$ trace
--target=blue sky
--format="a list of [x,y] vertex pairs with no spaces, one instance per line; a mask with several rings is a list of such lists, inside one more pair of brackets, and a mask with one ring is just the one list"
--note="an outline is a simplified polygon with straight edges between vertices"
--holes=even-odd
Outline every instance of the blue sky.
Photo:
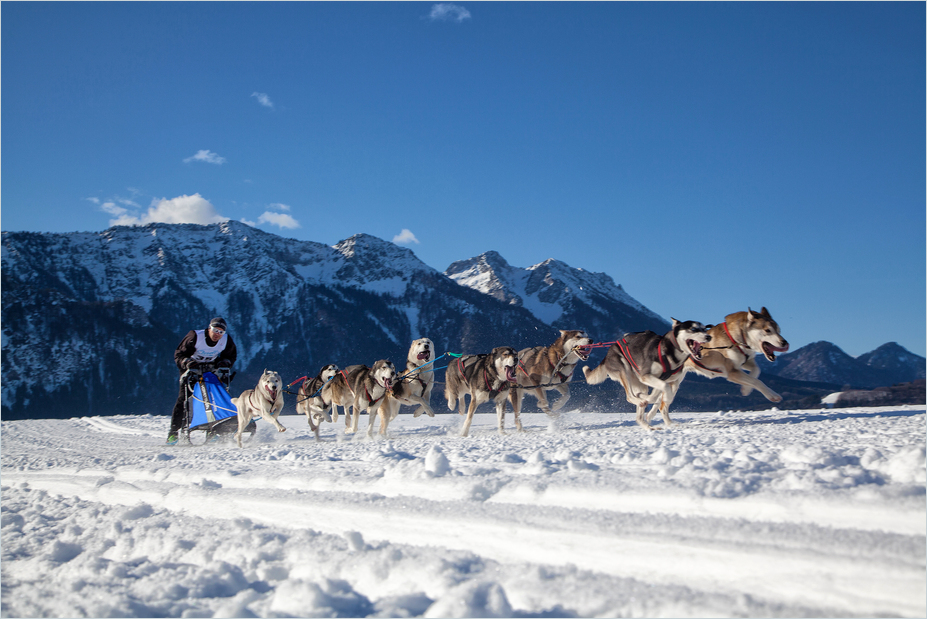
[[[402,244],[436,270],[492,249],[522,268],[552,257],[585,270],[608,273],[639,301],[663,316],[717,323],[730,312],[767,306],[794,348],[820,340],[832,341],[854,357],[891,340],[925,355],[925,3],[903,3],[401,3],[135,3],[3,2],[2,9],[2,229],[58,232],[103,230],[115,222],[242,220],[283,236],[332,244],[361,231]],[[591,334],[605,341],[617,333]]]

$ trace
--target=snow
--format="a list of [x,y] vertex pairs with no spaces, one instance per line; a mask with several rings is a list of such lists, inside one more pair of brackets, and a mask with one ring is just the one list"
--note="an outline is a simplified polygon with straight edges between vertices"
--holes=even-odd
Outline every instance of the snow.
[[491,412],[477,414],[469,439],[457,436],[463,417],[450,414],[413,418],[409,407],[389,427],[390,439],[344,436],[343,421],[322,426],[322,442],[315,442],[303,416],[283,415],[284,434],[262,421],[256,437],[241,450],[229,443],[169,447],[163,444],[169,420],[164,416],[142,415],[2,422],[2,616],[348,617],[881,616],[923,617],[927,611],[925,579],[925,406],[813,410],[674,414],[674,428],[648,433],[636,426],[631,414],[570,411],[553,422],[541,413],[523,415],[525,432],[498,435]]

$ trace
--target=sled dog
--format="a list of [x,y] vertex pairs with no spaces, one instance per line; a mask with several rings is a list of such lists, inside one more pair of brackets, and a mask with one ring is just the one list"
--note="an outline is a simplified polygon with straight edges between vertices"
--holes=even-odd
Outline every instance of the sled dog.
[[329,391],[327,400],[323,388],[339,374],[339,367],[333,363],[322,367],[318,374],[313,378],[304,380],[298,391],[298,400],[296,404],[297,413],[306,415],[310,428],[314,433],[317,441],[320,440],[319,433],[319,427],[322,421],[333,422],[330,414],[331,404],[331,392]]
[[395,365],[390,361],[383,359],[374,363],[372,367],[362,365],[353,372],[348,374],[347,378],[353,382],[352,389],[354,396],[352,405],[353,409],[350,426],[346,428],[345,433],[356,433],[358,429],[359,417],[362,412],[367,411],[370,417],[367,430],[367,435],[372,437],[375,418],[379,415],[381,422],[381,434],[385,435],[387,426],[389,422],[389,410],[383,404],[386,399],[387,394],[392,388],[396,375]]
[[355,396],[353,386],[353,382],[357,372],[367,366],[359,365],[352,365],[340,370],[333,380],[328,383],[323,389],[322,394],[323,399],[331,404],[333,424],[337,422],[339,417],[339,405],[343,410],[345,417],[345,432],[348,432],[351,426],[351,411]]
[[[583,371],[588,384],[598,384],[609,378],[620,382],[625,390],[627,401],[636,406],[636,422],[647,430],[654,430],[650,423],[658,408],[662,414],[665,428],[673,425],[667,412],[684,375],[683,366],[688,358],[700,359],[703,344],[712,340],[708,327],[694,321],[679,322],[672,318],[673,329],[662,336],[650,331],[626,334],[608,349],[605,359],[594,370],[585,365]],[[650,411],[646,413],[647,404],[653,405]]]
[[687,359],[684,372],[695,372],[708,378],[725,377],[728,381],[741,385],[741,394],[747,396],[755,388],[772,402],[780,402],[783,398],[759,380],[760,369],[755,360],[756,355],[762,353],[771,362],[775,361],[777,353],[788,352],[789,344],[780,334],[780,328],[764,306],[759,313],[750,309],[726,315],[724,322],[712,327],[710,334],[712,338],[712,347],[706,347],[702,359]]
[[254,389],[245,390],[238,398],[233,398],[232,403],[237,407],[238,430],[235,435],[238,446],[242,447],[242,432],[252,418],[257,419],[262,418],[272,423],[280,433],[287,429],[281,425],[277,419],[284,405],[282,380],[277,372],[265,370]]
[[[512,404],[516,428],[523,429],[519,417],[524,394],[530,394],[537,398],[539,407],[550,417],[558,417],[557,413],[570,398],[569,382],[578,363],[589,359],[591,340],[583,330],[560,330],[560,336],[549,346],[542,346],[524,349],[518,352],[519,362],[516,372],[518,388],[510,391],[509,398]],[[557,390],[561,395],[554,404],[550,407],[546,394],[546,390]]]
[[[430,405],[431,396],[435,379],[432,367],[425,367],[435,360],[433,342],[427,338],[421,338],[412,342],[407,357],[407,361],[402,380],[397,380],[388,396],[387,403],[390,420],[396,419],[401,405],[417,406],[413,417],[418,417],[424,412],[434,418],[434,412]],[[385,430],[381,425],[381,434],[385,434]]]
[[467,436],[475,411],[479,405],[490,400],[495,403],[500,433],[504,431],[505,400],[509,390],[516,382],[515,370],[518,360],[517,352],[512,347],[496,347],[490,354],[472,355],[464,355],[449,363],[445,376],[445,393],[449,409],[453,411],[460,407],[459,414],[464,415],[465,395],[471,396],[461,434],[462,438]]

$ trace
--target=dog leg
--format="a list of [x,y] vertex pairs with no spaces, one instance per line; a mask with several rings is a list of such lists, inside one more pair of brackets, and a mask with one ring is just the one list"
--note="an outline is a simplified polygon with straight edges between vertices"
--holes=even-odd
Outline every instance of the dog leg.
[[543,412],[549,416],[555,416],[550,407],[546,394],[545,390],[542,388],[538,388],[533,390],[533,392],[538,402],[538,406]]
[[242,439],[242,434],[244,429],[250,421],[252,416],[249,411],[243,409],[236,404],[238,420],[238,430],[235,435],[236,442],[239,448],[243,448]]
[[[478,405],[477,403],[477,399],[474,394],[471,394],[469,409],[467,411],[466,416],[461,433],[460,437],[467,437],[469,432],[469,431],[475,411]],[[460,414],[464,414],[462,408]]]
[[570,390],[568,385],[564,384],[558,386],[554,388],[560,393],[560,397],[558,399],[551,408],[551,411],[555,413],[564,407],[567,402],[570,398]]
[[498,431],[501,436],[505,434],[504,426],[505,410],[505,401],[504,399],[496,403],[496,409],[498,425]]
[[771,402],[777,403],[782,401],[782,396],[768,388],[764,383],[749,374],[733,369],[728,372],[726,378],[730,381],[740,385],[745,388],[750,387],[755,388]]
[[648,423],[646,416],[646,403],[637,403],[636,406],[636,421],[640,426],[646,430],[651,431],[656,429]]
[[[757,380],[761,371],[755,360],[755,356],[751,356],[741,365],[741,370],[746,374]],[[748,396],[753,391],[753,387],[749,385],[741,385],[741,392],[742,396]]]
[[583,366],[583,371],[587,384],[599,384],[605,381],[605,379],[609,377],[607,369],[605,365],[605,359],[596,368],[592,369],[587,366]]
[[426,412],[430,417],[434,417],[434,412],[428,402],[422,398],[414,395],[410,395],[408,399],[413,402],[419,404],[419,408],[414,412],[414,417],[418,417],[423,413],[421,412]]

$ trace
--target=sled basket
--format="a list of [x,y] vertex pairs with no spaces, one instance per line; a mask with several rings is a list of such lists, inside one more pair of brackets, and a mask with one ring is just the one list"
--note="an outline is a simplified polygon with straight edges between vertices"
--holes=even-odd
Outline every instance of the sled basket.
[[202,430],[211,431],[218,425],[229,426],[225,421],[237,418],[237,409],[231,401],[231,397],[215,374],[211,372],[204,372],[200,378],[192,385],[192,391],[188,398],[189,413],[190,417],[189,430]]

